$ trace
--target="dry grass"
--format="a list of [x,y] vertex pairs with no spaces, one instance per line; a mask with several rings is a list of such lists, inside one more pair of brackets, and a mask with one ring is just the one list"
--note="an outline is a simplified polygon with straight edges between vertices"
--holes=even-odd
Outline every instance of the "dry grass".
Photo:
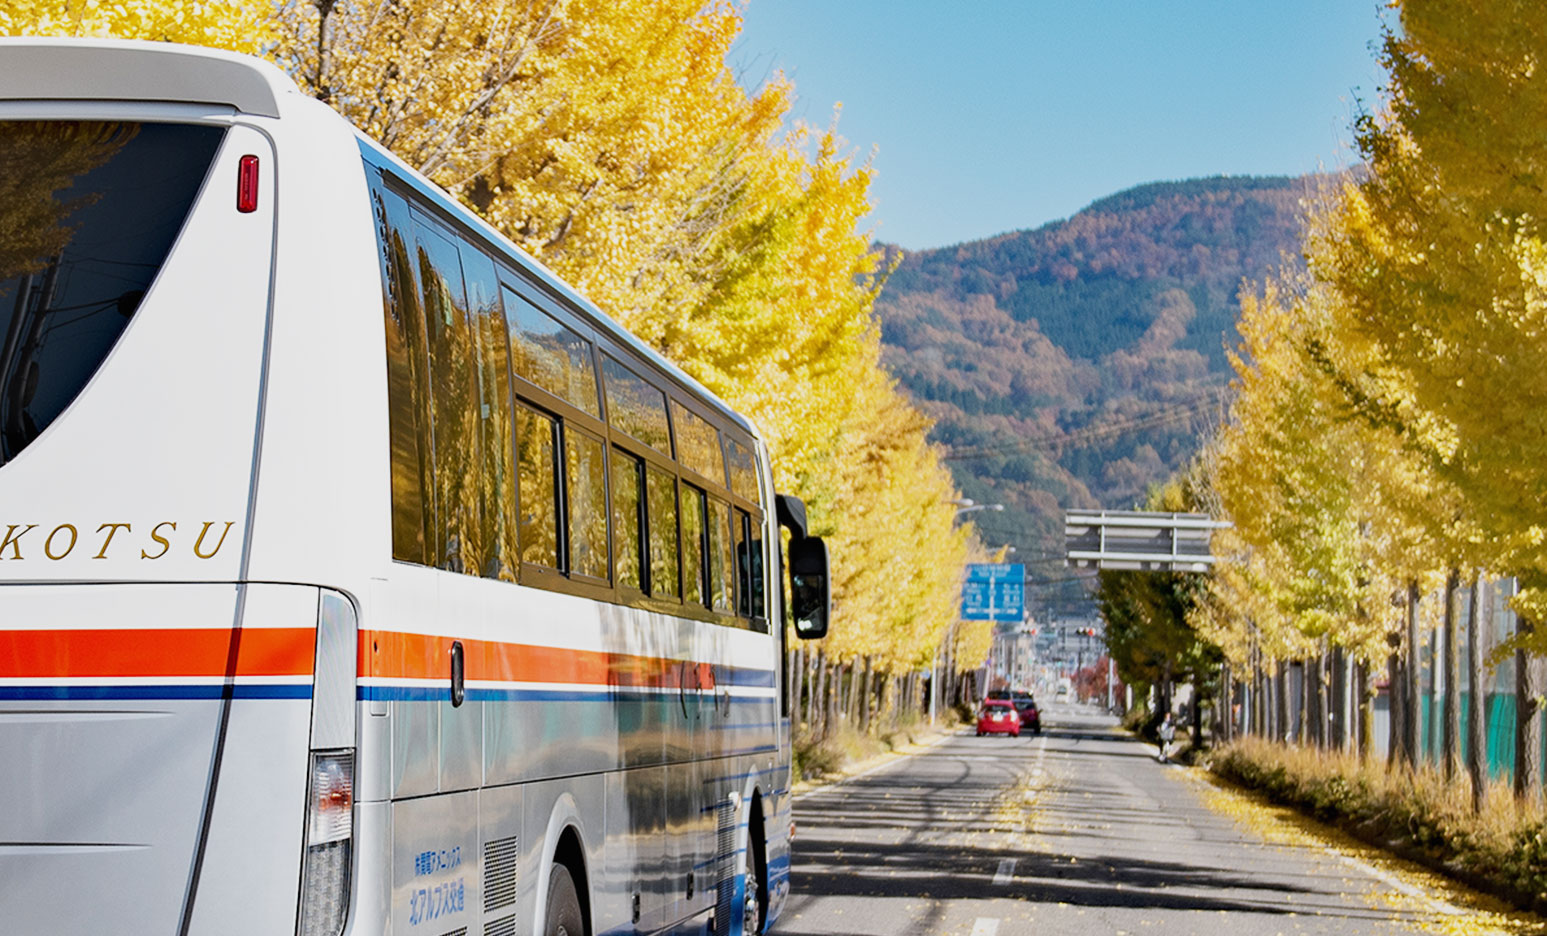
[[1449,782],[1434,768],[1386,770],[1383,762],[1360,764],[1355,756],[1294,747],[1257,739],[1244,739],[1215,752],[1211,766],[1215,773],[1367,840],[1392,846],[1527,907],[1541,908],[1547,901],[1547,821],[1540,798],[1518,802],[1502,784],[1490,784],[1482,812],[1472,811],[1470,783],[1464,774]]
[[927,722],[915,716],[901,719],[894,726],[883,726],[880,735],[867,735],[845,721],[841,721],[822,738],[814,738],[807,732],[798,733],[794,740],[795,780],[816,779],[841,772],[848,767],[909,745],[926,732]]
[[1272,804],[1261,793],[1246,791],[1215,776],[1196,774],[1207,785],[1202,796],[1213,811],[1228,816],[1270,845],[1321,852],[1373,874],[1391,886],[1374,888],[1364,895],[1371,906],[1397,912],[1423,931],[1441,936],[1542,936],[1544,921],[1534,914],[1512,910],[1502,902],[1365,843],[1286,806]]

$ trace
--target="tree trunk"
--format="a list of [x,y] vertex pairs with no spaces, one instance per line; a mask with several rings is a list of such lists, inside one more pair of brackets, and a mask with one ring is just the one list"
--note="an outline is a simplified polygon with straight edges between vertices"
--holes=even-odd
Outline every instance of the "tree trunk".
[[1388,770],[1395,765],[1403,762],[1404,740],[1406,730],[1403,716],[1406,705],[1400,650],[1395,648],[1388,658],[1387,665],[1388,687],[1388,745],[1386,766]]
[[803,669],[804,697],[803,714],[802,720],[808,733],[814,733],[815,725],[814,721],[816,692],[815,678],[817,662],[817,654],[806,649],[802,665]]
[[1283,742],[1289,739],[1291,728],[1289,698],[1289,688],[1290,682],[1287,663],[1275,660],[1274,664],[1273,697],[1273,740]]
[[818,737],[826,737],[828,728],[827,715],[827,699],[831,691],[830,676],[830,667],[824,651],[819,651],[817,657],[816,688],[816,700],[814,706],[814,723]]
[[1312,661],[1313,684],[1315,705],[1313,711],[1316,718],[1316,727],[1312,737],[1317,748],[1326,749],[1330,744],[1330,727],[1331,723],[1330,704],[1331,696],[1329,670],[1330,657],[1324,652],[1315,656]]
[[1219,697],[1221,701],[1218,707],[1217,729],[1220,740],[1228,744],[1232,740],[1234,726],[1232,722],[1234,715],[1234,688],[1230,663],[1227,659],[1222,665],[1221,670]]
[[859,722],[860,686],[859,661],[857,657],[846,667],[847,673],[845,684],[845,692],[844,709],[846,721],[852,726],[857,726]]
[[1279,693],[1278,688],[1279,663],[1275,659],[1270,666],[1264,665],[1262,674],[1261,727],[1262,737],[1272,740],[1282,740],[1281,724],[1278,708]]
[[1485,621],[1491,630],[1491,598],[1487,584],[1480,575],[1474,575],[1470,590],[1467,634],[1468,656],[1468,684],[1469,700],[1467,726],[1467,765],[1472,787],[1472,806],[1475,815],[1483,811],[1486,790],[1486,724],[1487,694],[1484,681],[1483,640]]
[[1195,750],[1202,750],[1204,746],[1201,684],[1201,680],[1195,675],[1192,683],[1193,687],[1191,702],[1192,716],[1192,724],[1190,746]]
[[1302,705],[1301,726],[1301,743],[1313,746],[1318,746],[1318,731],[1320,691],[1319,660],[1315,655],[1301,662]]
[[865,656],[864,661],[864,667],[861,682],[859,717],[859,726],[861,731],[867,734],[871,731],[872,717],[871,713],[872,703],[873,668],[871,656]]
[[851,666],[838,662],[833,665],[833,689],[829,702],[829,708],[832,724],[836,727],[848,717],[849,691],[849,681],[847,677],[851,670]]
[[840,727],[842,691],[843,687],[843,674],[844,666],[840,663],[830,665],[829,689],[826,695],[827,708],[825,721],[829,731],[835,731]]
[[[1516,651],[1516,742],[1514,792],[1519,799],[1533,798],[1538,794],[1540,778],[1541,738],[1540,705],[1536,695],[1540,688],[1535,677],[1535,660],[1526,650]],[[1524,637],[1534,632],[1534,623],[1522,615],[1517,615],[1517,632]]]
[[[1430,677],[1426,694],[1428,703],[1426,708],[1427,716],[1421,740],[1420,756],[1422,763],[1439,766],[1441,751],[1441,731],[1443,720],[1442,703],[1440,692],[1443,666],[1441,643],[1442,622],[1426,629],[1424,640],[1428,649],[1429,673]],[[1420,680],[1423,673],[1420,665]]]
[[1259,654],[1253,676],[1253,707],[1251,732],[1260,738],[1271,737],[1271,723],[1270,696],[1271,678]]
[[1343,675],[1343,649],[1335,643],[1327,652],[1327,750],[1342,750],[1347,741],[1346,734],[1347,725],[1346,694],[1347,682]]
[[1443,738],[1442,743],[1444,774],[1447,784],[1454,782],[1461,769],[1460,730],[1460,679],[1459,656],[1457,649],[1459,633],[1459,617],[1457,605],[1459,598],[1459,571],[1451,568],[1445,586],[1445,602],[1442,637],[1444,685],[1443,708]]
[[1421,692],[1421,649],[1419,641],[1419,608],[1420,594],[1417,580],[1410,580],[1407,588],[1406,619],[1407,639],[1404,666],[1405,723],[1404,742],[1404,756],[1409,767],[1416,767],[1419,762],[1422,723]]
[[1281,727],[1285,740],[1292,743],[1298,742],[1301,736],[1300,721],[1303,710],[1303,693],[1297,698],[1297,693],[1303,689],[1303,673],[1297,661],[1286,661],[1282,668],[1284,696],[1282,704],[1285,716],[1285,720]]
[[319,13],[317,51],[317,66],[314,86],[316,99],[325,102],[330,102],[332,97],[332,67],[333,25],[330,17],[337,0],[315,0],[315,5]]
[[[796,716],[799,710],[800,688],[800,664],[802,647],[798,647],[793,650],[786,649],[785,695],[785,704],[783,714],[792,720],[792,731],[798,727],[798,720]],[[785,645],[788,649],[791,642],[787,637]]]
[[895,704],[893,688],[893,680],[890,673],[883,672],[879,674],[880,680],[880,694],[881,702],[879,710],[879,717],[885,728],[895,727]]
[[1358,710],[1358,727],[1357,750],[1359,759],[1362,764],[1367,764],[1373,751],[1375,689],[1370,678],[1370,664],[1363,659],[1355,661],[1355,687]]

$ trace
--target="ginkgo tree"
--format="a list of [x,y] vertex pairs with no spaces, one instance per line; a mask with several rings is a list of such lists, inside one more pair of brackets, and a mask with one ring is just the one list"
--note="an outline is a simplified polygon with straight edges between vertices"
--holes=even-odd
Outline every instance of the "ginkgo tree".
[[43,0],[9,0],[0,6],[0,35],[27,36],[59,36],[153,40],[209,46],[257,55],[273,42],[272,8],[265,4],[241,0],[214,3],[207,0]]

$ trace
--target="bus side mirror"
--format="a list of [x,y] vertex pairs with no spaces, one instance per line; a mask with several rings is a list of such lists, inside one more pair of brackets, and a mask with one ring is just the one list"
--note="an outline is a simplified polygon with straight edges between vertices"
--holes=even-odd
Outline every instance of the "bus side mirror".
[[776,511],[779,524],[790,530],[793,537],[797,539],[807,538],[809,534],[809,527],[805,505],[801,499],[792,495],[778,494],[776,498]]
[[816,639],[825,636],[828,630],[830,615],[830,581],[827,549],[823,540],[818,537],[791,538],[789,546],[789,560],[791,587],[791,609],[796,635],[802,639]]

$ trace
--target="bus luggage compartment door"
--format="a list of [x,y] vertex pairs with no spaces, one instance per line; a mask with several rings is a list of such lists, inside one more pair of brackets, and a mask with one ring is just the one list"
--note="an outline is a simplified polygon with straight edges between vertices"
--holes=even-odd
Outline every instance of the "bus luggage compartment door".
[[[0,803],[0,932],[57,934],[176,933],[190,908],[196,921],[220,917],[222,933],[292,932],[303,826],[318,589],[300,586],[211,584],[0,586]],[[210,785],[216,761],[223,761],[213,798]]]

